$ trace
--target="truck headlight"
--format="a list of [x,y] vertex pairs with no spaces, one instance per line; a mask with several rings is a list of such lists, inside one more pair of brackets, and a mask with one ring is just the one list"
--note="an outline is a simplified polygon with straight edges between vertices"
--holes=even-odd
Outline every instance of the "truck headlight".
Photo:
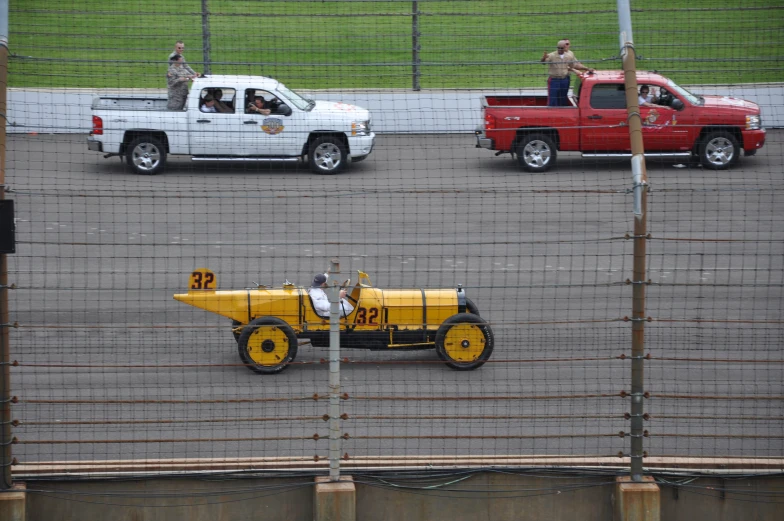
[[352,136],[366,136],[370,134],[370,119],[365,121],[358,121],[352,122],[351,126],[352,132],[351,131]]
[[758,115],[746,115],[746,130],[757,130],[761,128],[761,117]]

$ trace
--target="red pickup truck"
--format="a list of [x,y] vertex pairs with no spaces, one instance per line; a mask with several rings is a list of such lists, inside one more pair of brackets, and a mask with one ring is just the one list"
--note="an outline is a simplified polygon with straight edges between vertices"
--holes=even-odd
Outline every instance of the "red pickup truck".
[[[547,107],[547,96],[490,95],[483,98],[484,124],[476,129],[477,147],[515,154],[520,167],[531,172],[545,172],[555,164],[558,151],[581,151],[584,157],[629,156],[631,152],[623,71],[598,71],[582,74],[569,97],[570,106]],[[638,86],[647,85],[659,95],[647,105],[639,107],[643,122],[643,138],[646,156],[697,156],[704,167],[718,170],[728,168],[737,162],[741,148],[749,157],[765,144],[766,132],[762,125],[759,106],[751,102],[729,97],[696,95],[657,73],[637,72]]]

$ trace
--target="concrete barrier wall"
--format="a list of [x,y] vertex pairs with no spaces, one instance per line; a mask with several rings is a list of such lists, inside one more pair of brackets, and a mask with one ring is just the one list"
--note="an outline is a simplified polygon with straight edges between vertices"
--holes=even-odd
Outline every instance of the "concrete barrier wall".
[[[232,479],[215,475],[201,479],[193,478],[73,481],[27,481],[26,521],[94,521],[111,519],[212,521],[238,519],[304,521],[314,520],[314,477]],[[550,521],[606,521],[613,518],[614,477],[610,475],[571,475],[550,470],[524,474],[485,472],[475,474],[440,489],[422,490],[395,488],[396,484],[417,487],[417,483],[387,474],[385,487],[380,481],[356,475],[356,519],[380,521],[460,521],[464,520],[529,521],[546,519]],[[774,500],[784,491],[784,475],[764,477],[724,479],[703,477],[691,481],[669,477],[668,482],[684,481],[681,487],[660,483],[661,519],[669,521],[740,521],[782,519],[780,503]],[[444,476],[441,481],[454,481],[455,477]],[[423,483],[432,486],[437,479]]]
[[[480,99],[485,94],[547,94],[543,89],[528,89],[508,90],[485,89],[477,90],[372,91],[368,90],[344,91],[301,91],[305,95],[319,99],[352,103],[369,109],[373,117],[373,128],[378,133],[470,133],[482,122]],[[118,95],[122,90],[44,89],[8,89],[8,133],[89,133],[91,126],[91,103],[95,95]],[[784,127],[784,83],[758,85],[690,86],[691,91],[703,94],[727,95],[752,101],[760,105],[765,128]],[[166,90],[145,90],[145,94],[166,97]],[[126,90],[130,94],[143,92]]]

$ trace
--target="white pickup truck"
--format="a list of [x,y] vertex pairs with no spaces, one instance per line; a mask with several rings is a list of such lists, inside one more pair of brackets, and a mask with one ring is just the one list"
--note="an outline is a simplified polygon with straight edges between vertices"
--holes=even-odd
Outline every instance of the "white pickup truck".
[[[139,174],[153,175],[162,172],[168,155],[188,155],[195,161],[299,161],[307,155],[312,172],[323,174],[337,174],[351,162],[362,161],[372,152],[375,139],[368,110],[350,104],[310,100],[289,89],[276,80],[266,77],[215,75],[194,80],[183,111],[166,110],[167,98],[136,96],[95,97],[92,104],[92,130],[88,138],[88,149],[105,153],[104,157],[124,156],[129,166]],[[204,100],[208,95],[219,98],[223,112],[203,112]],[[258,97],[264,97],[267,115],[252,112],[248,107]]]

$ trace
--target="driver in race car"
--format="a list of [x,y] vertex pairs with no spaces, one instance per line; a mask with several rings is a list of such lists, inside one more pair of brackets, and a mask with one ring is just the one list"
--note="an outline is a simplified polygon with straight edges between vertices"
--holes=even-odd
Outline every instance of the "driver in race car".
[[[327,287],[328,274],[320,273],[314,276],[312,287],[308,289],[313,305],[315,313],[323,318],[329,318],[330,312],[330,303],[327,295],[323,288]],[[354,310],[353,306],[346,297],[346,289],[340,289],[340,317],[346,317]]]

